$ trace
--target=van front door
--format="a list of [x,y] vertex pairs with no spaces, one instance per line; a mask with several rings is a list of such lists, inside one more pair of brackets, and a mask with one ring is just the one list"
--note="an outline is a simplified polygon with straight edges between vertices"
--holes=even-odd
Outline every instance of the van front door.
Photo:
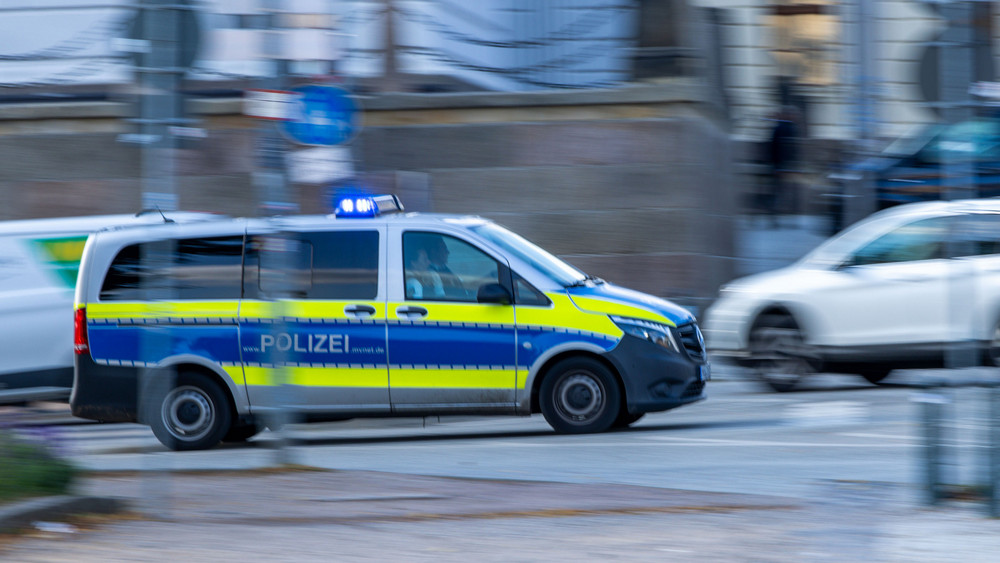
[[403,230],[389,231],[395,248],[388,259],[399,263],[389,269],[403,274],[391,277],[392,289],[387,307],[387,324],[390,394],[395,412],[422,411],[511,412],[515,408],[516,390],[515,319],[512,303],[480,303],[476,295],[483,286],[500,284],[509,292],[510,276],[508,265],[466,242],[444,233]]

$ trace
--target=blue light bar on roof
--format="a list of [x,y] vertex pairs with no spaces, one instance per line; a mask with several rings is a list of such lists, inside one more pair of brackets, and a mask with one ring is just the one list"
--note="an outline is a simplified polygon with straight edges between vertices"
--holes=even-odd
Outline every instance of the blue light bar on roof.
[[335,217],[342,218],[373,218],[383,214],[403,211],[403,206],[396,195],[380,195],[378,196],[357,196],[347,197],[339,201],[334,212]]

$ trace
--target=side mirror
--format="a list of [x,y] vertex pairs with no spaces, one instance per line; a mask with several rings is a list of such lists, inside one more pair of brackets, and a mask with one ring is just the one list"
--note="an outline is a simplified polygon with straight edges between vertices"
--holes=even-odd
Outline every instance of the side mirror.
[[503,305],[509,305],[513,302],[510,293],[504,287],[497,283],[488,283],[479,287],[477,294],[477,301],[480,303],[493,303]]

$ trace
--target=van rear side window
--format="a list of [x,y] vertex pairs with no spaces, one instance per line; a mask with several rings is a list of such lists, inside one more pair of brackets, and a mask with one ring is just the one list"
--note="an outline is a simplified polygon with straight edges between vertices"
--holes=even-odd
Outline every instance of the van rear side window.
[[[281,257],[267,252],[269,237],[261,235],[252,235],[247,247],[244,280],[244,299],[252,299],[277,296],[279,287],[276,282],[282,282],[294,298],[314,300],[375,299],[378,293],[379,233],[374,230],[347,231],[339,230],[302,233],[286,233],[295,240],[288,247],[289,255]],[[283,259],[282,271],[276,271],[273,265],[276,259]]]
[[243,236],[222,237],[159,241],[131,245],[122,249],[111,264],[102,286],[100,299],[104,301],[190,299],[239,299],[241,295]]
[[314,250],[312,280],[312,288],[308,296],[312,299],[374,299],[378,291],[379,236],[377,231],[333,231],[302,234],[304,238],[311,244]]

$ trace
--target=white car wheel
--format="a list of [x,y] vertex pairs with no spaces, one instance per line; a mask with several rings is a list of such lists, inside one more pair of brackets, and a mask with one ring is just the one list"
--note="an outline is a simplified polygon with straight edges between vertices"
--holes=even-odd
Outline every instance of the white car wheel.
[[805,343],[803,336],[793,319],[787,316],[769,316],[761,319],[752,330],[750,336],[750,353],[755,376],[778,392],[789,391],[799,384],[803,378],[815,373],[818,361],[810,347]]

